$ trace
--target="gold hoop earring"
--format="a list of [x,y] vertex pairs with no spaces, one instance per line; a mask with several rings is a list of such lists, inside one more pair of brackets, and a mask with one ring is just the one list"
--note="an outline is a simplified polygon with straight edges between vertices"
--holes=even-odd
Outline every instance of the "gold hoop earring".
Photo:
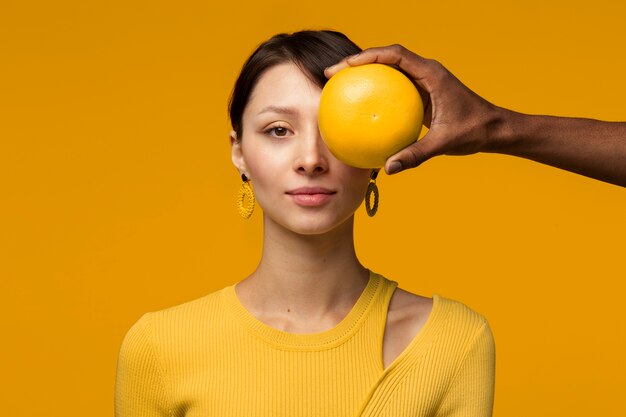
[[[241,216],[246,219],[250,218],[254,210],[255,200],[254,192],[253,191],[250,180],[243,173],[241,177],[243,182],[240,189],[238,198],[237,203],[238,210]],[[247,200],[246,204],[243,203]]]
[[[378,173],[377,171],[372,171],[365,198],[366,211],[369,216],[372,217],[375,215],[378,209],[379,199],[379,193],[378,188],[376,184],[376,180]],[[374,202],[372,207],[370,200],[372,193],[374,197]]]

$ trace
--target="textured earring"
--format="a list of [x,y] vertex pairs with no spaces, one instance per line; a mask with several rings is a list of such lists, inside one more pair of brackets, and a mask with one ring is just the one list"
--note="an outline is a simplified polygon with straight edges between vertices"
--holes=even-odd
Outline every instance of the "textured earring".
[[239,193],[237,204],[238,209],[241,216],[246,219],[250,218],[254,210],[255,198],[253,190],[250,182],[246,176],[242,173],[242,184]]
[[[366,211],[369,216],[372,217],[375,215],[378,209],[379,199],[379,193],[378,188],[376,184],[376,180],[378,173],[377,171],[372,171],[365,198]],[[371,204],[370,200],[372,193],[374,197],[373,207]]]

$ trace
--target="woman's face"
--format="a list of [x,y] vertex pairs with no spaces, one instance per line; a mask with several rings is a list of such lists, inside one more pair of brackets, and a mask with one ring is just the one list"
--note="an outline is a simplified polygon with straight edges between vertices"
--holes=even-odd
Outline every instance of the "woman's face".
[[320,136],[317,119],[321,89],[310,81],[295,64],[287,63],[269,68],[263,73],[252,92],[242,117],[243,137],[236,141],[235,133],[231,132],[232,156],[234,165],[251,180],[257,201],[271,221],[299,234],[318,234],[326,232],[342,224],[351,217],[364,198],[371,170],[351,167],[341,162],[332,155]]

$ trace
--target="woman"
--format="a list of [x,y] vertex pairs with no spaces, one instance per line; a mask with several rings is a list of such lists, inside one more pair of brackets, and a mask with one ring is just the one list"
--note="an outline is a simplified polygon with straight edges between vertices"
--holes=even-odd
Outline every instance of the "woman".
[[[377,171],[347,166],[332,156],[320,137],[316,119],[321,90],[325,82],[324,69],[361,50],[341,33],[304,31],[288,35],[277,35],[260,46],[245,64],[235,86],[230,104],[232,159],[242,178],[242,192],[250,202],[252,186],[259,206],[263,207],[264,233],[262,259],[254,272],[242,281],[188,303],[144,315],[127,333],[120,352],[116,389],[116,413],[117,417],[154,416],[490,416],[493,402],[494,352],[492,335],[485,320],[462,304],[441,297],[425,298],[397,288],[397,283],[363,267],[356,256],[353,238],[354,213],[361,204],[368,188],[374,188]],[[250,208],[240,204],[242,216],[249,216]]]

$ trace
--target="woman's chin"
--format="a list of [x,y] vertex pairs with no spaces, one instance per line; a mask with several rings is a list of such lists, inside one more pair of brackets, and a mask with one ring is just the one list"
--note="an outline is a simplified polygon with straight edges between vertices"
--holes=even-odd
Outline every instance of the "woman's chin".
[[296,234],[303,235],[323,235],[337,230],[346,226],[346,221],[353,216],[348,216],[348,219],[339,219],[333,216],[326,216],[318,214],[316,215],[301,215],[291,219],[281,219],[282,221],[277,222],[273,219],[273,223],[277,223],[284,228]]
[[340,225],[335,223],[321,222],[315,222],[311,221],[309,222],[296,222],[296,224],[292,224],[287,226],[289,230],[297,234],[304,235],[320,235],[325,234],[334,230]]

